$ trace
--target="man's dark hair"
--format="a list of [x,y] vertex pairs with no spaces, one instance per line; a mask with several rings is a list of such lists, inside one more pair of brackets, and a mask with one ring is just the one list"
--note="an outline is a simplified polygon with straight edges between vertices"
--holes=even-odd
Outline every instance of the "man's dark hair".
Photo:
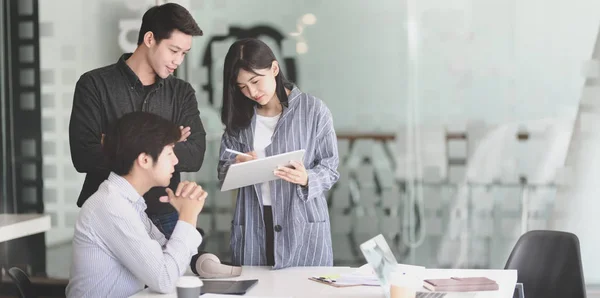
[[110,170],[121,176],[128,174],[131,170],[135,161],[141,153],[146,153],[156,162],[165,146],[176,143],[182,134],[176,124],[155,114],[144,112],[133,112],[124,115],[114,123],[104,136],[103,150],[107,158]]
[[170,38],[173,31],[178,30],[188,35],[195,36],[201,36],[204,34],[194,19],[187,9],[180,5],[175,3],[168,3],[159,6],[155,6],[146,11],[142,18],[142,22],[138,37],[138,46],[143,43],[144,35],[150,30],[153,34],[155,40],[159,43],[164,39]]

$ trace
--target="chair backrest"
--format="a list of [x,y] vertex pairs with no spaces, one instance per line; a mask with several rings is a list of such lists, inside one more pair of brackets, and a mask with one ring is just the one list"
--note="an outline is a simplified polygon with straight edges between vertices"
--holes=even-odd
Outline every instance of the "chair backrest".
[[36,298],[33,289],[31,282],[28,276],[24,271],[17,267],[13,267],[8,270],[8,274],[15,284],[20,294],[20,298]]
[[504,269],[516,269],[518,273],[518,282],[523,283],[524,292],[527,298],[550,298],[559,297],[582,298],[586,297],[585,285],[582,266],[579,241],[575,234],[557,231],[537,230],[539,231],[530,231],[522,235],[517,242],[510,255]]

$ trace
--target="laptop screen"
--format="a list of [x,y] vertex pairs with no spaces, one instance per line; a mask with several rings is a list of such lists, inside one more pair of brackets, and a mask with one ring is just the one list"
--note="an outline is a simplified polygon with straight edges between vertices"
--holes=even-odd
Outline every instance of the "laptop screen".
[[386,293],[389,292],[390,285],[389,278],[397,266],[397,261],[394,256],[392,251],[382,234],[380,234],[361,244],[360,248],[366,260],[372,267],[374,271],[381,283],[381,285]]

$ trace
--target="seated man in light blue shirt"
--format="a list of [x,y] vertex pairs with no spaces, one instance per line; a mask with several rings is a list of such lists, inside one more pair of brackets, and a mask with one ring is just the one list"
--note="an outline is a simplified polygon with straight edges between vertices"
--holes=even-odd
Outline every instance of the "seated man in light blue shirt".
[[145,214],[146,204],[142,195],[155,186],[167,187],[178,160],[173,151],[174,144],[180,139],[180,130],[175,124],[157,115],[144,112],[135,112],[125,115],[107,132],[103,142],[103,148],[112,172],[99,188],[82,206],[75,227],[73,243],[73,260],[66,297],[128,297],[143,289],[146,284],[151,290],[163,293],[173,292],[177,281],[185,271],[202,240],[201,236],[196,229],[196,221],[208,194],[194,182],[181,182],[174,193],[170,189],[166,189],[168,196],[159,200],[170,203],[178,212],[179,219],[171,237],[168,241]]

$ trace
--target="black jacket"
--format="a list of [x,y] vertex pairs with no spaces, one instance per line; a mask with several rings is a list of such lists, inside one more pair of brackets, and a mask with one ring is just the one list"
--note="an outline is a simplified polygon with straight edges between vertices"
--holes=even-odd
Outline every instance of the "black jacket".
[[[180,181],[180,172],[197,172],[203,163],[206,145],[206,134],[200,118],[194,90],[189,83],[171,76],[165,79],[157,77],[156,83],[149,87],[144,87],[138,77],[125,62],[132,54],[124,54],[117,63],[87,72],[81,76],[76,85],[69,127],[69,138],[72,162],[78,172],[87,174],[77,202],[79,208],[94,193],[110,173],[105,157],[101,149],[101,136],[112,123],[126,113],[137,111],[151,112],[172,121],[179,126],[190,127],[191,133],[186,142],[177,142],[174,150],[179,161],[175,168],[170,187],[174,190]],[[148,206],[147,214],[161,214],[176,211],[170,204],[160,203],[158,198],[165,194],[164,188],[152,188],[144,197]]]

